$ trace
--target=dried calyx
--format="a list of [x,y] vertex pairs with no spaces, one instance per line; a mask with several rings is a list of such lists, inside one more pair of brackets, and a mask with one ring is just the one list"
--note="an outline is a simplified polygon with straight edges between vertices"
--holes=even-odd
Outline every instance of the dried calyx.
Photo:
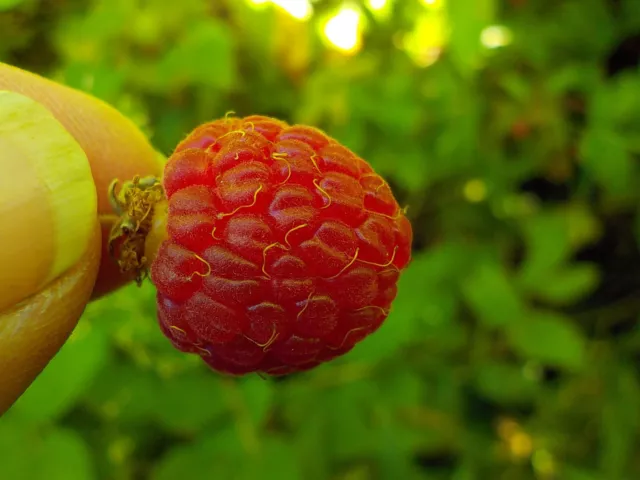
[[109,187],[109,199],[114,212],[119,217],[112,227],[108,241],[109,254],[116,260],[123,274],[133,274],[139,286],[147,276],[150,260],[145,253],[145,243],[154,228],[154,215],[160,204],[165,201],[165,194],[160,180],[153,176],[145,177],[136,176],[133,180],[124,182],[121,188],[116,192],[119,180],[114,180]]

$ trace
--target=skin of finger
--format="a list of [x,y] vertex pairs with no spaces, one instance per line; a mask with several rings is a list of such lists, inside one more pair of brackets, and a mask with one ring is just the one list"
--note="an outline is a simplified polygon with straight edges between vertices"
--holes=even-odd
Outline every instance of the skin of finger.
[[45,107],[28,97],[14,92],[0,91],[0,185],[0,312],[27,298],[44,287],[71,267],[78,261],[92,235],[92,230],[96,217],[96,192],[86,155],[76,141]]
[[0,313],[0,392],[0,416],[4,413],[28,387],[68,338],[91,297],[100,262],[100,228],[97,221],[88,248],[77,264],[36,294],[10,309]]
[[[110,229],[113,220],[107,194],[108,186],[115,177],[124,180],[130,179],[137,175],[161,175],[163,166],[160,156],[141,132],[132,122],[110,106],[94,97],[17,68],[0,63],[0,90],[7,90],[20,93],[37,101],[49,109],[57,119],[75,139],[87,155],[98,194],[98,213],[105,237]],[[130,278],[122,276],[108,255],[104,255],[99,275],[95,285],[96,296],[103,295],[127,282]]]

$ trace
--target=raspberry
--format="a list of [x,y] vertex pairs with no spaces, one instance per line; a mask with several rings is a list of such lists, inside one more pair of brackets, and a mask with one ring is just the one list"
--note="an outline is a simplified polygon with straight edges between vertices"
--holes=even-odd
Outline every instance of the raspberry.
[[[271,375],[283,375],[305,370],[342,355],[381,326],[396,295],[399,273],[410,261],[412,228],[386,182],[364,160],[319,130],[309,126],[291,125],[268,117],[252,116],[241,119],[229,117],[201,125],[179,144],[166,165],[162,185],[167,204],[163,209],[156,204],[153,223],[167,228],[151,245],[147,237],[146,256],[151,258],[150,276],[157,289],[158,321],[163,332],[178,350],[199,354],[215,371],[236,375],[256,372]],[[138,265],[144,262],[137,239]]]

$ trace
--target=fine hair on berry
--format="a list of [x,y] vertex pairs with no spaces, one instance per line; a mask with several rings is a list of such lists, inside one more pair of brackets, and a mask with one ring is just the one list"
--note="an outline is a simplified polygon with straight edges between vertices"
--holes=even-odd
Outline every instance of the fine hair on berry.
[[345,354],[384,324],[396,295],[399,276],[411,259],[412,228],[387,183],[365,160],[318,129],[261,116],[228,117],[200,125],[181,142],[167,161],[162,182],[164,206],[156,205],[152,229],[163,229],[162,235],[149,234],[145,250],[151,279],[157,290],[158,321],[163,332],[177,349],[200,355],[213,370],[236,376],[254,372],[269,375],[283,375],[306,370]]

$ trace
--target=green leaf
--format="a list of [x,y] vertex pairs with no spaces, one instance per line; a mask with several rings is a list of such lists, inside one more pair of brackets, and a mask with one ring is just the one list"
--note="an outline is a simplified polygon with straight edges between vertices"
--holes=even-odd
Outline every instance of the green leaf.
[[420,404],[422,397],[425,393],[425,387],[424,383],[415,373],[407,371],[401,371],[387,377],[382,385],[382,401],[383,399],[387,408],[398,408],[415,406]]
[[437,179],[457,178],[461,175],[467,175],[477,160],[477,156],[479,140],[479,132],[482,119],[481,118],[480,106],[473,92],[468,90],[463,90],[458,92],[447,113],[447,121],[442,130],[435,140],[435,148],[434,157],[428,159],[427,172]]
[[577,467],[573,466],[565,466],[562,470],[562,478],[565,478],[567,480],[603,480],[603,478],[595,471]]
[[599,462],[605,478],[623,478],[629,470],[631,462],[634,461],[636,452],[635,446],[639,437],[638,432],[640,425],[640,416],[638,409],[640,402],[640,387],[634,366],[614,363],[607,366],[604,376],[606,390],[605,399],[605,404],[602,410],[601,423],[601,438]]
[[260,425],[271,411],[274,399],[273,383],[257,376],[252,376],[245,379],[241,382],[240,388],[243,394],[244,400],[254,425]]
[[593,130],[598,131],[603,135],[607,134],[620,137],[621,140],[627,140],[630,136],[637,135],[637,130],[640,119],[640,99],[636,93],[640,87],[640,76],[638,71],[627,70],[618,73],[610,82],[600,82],[591,99],[588,109],[589,127],[586,132]]
[[416,468],[413,453],[420,443],[417,440],[418,436],[397,424],[393,421],[392,412],[380,410],[378,413],[382,418],[380,423],[383,424],[375,432],[377,439],[377,452],[375,456],[379,478],[386,478],[390,479],[395,478],[415,478]]
[[2,460],[0,463],[0,478],[12,479],[16,478],[32,478],[34,472],[35,466],[32,453],[27,451],[24,447],[26,445],[34,445],[38,438],[38,432],[16,419],[13,415],[13,411],[11,410],[0,420],[0,452],[2,452]]
[[489,362],[480,364],[475,367],[474,382],[478,390],[482,395],[491,400],[503,405],[516,405],[527,404],[533,400],[538,390],[538,386],[535,380],[526,377],[522,367],[499,362]]
[[241,479],[244,480],[254,480],[260,478],[272,478],[280,480],[300,480],[304,478],[301,473],[299,464],[291,443],[279,438],[271,437],[267,437],[264,442],[260,445],[260,450],[253,461],[245,462]]
[[586,342],[582,333],[573,325],[569,319],[557,313],[541,311],[530,312],[527,316],[511,326],[508,331],[508,339],[513,349],[527,359],[538,361],[547,365],[574,370],[583,368],[586,358]]
[[29,477],[35,480],[39,479],[54,480],[88,480],[94,478],[93,468],[91,464],[90,452],[80,436],[73,431],[57,429],[50,432],[44,439],[41,449],[41,456],[39,462],[39,475],[35,477]]
[[532,86],[529,80],[523,75],[517,72],[509,71],[500,77],[499,82],[500,86],[504,89],[506,93],[519,102],[523,102],[530,98]]
[[0,462],[0,478],[7,479],[50,480],[90,480],[95,478],[89,451],[82,438],[72,431],[61,429],[40,429],[30,428],[18,422],[4,420],[0,425],[0,451],[2,451],[2,462]]
[[276,478],[284,480],[297,480],[302,478],[292,444],[272,436],[265,436],[248,443],[246,438],[242,437],[242,426],[231,426],[216,433],[198,438],[190,444],[172,449],[163,457],[154,470],[152,480],[173,480],[177,478],[223,478],[231,480],[252,480],[258,478]]
[[448,14],[452,28],[449,48],[457,66],[464,74],[469,74],[480,65],[482,52],[481,35],[483,29],[492,24],[496,15],[496,0],[458,0],[447,2]]
[[633,34],[633,33],[637,32],[640,27],[640,3],[635,0],[621,0],[621,8],[622,12],[621,17],[626,27],[626,31]]
[[600,277],[598,267],[592,264],[583,263],[581,264],[574,264],[552,272],[545,281],[542,281],[535,284],[529,285],[529,292],[534,294],[538,298],[554,305],[569,305],[579,300],[592,291],[598,284]]
[[109,365],[100,372],[85,398],[93,408],[101,412],[109,418],[114,418],[124,423],[139,422],[157,423],[172,431],[184,434],[198,432],[206,428],[211,421],[227,413],[227,405],[224,400],[218,378],[203,368],[192,371],[184,371],[167,378],[163,378],[153,371],[134,368],[127,364],[114,363]]
[[128,423],[146,421],[154,418],[154,413],[158,410],[162,400],[158,379],[152,373],[127,364],[111,363],[100,371],[83,398],[95,410],[100,412],[108,418],[116,418],[121,422]]
[[477,251],[464,244],[451,240],[434,246],[417,254],[413,258],[409,268],[400,279],[405,280],[404,289],[409,290],[417,294],[415,300],[417,305],[421,304],[420,294],[423,284],[440,287],[445,286],[457,286],[459,279],[467,276],[469,263],[477,257]]
[[17,7],[21,4],[26,0],[0,0],[0,12],[5,11],[7,11],[13,9]]
[[458,351],[466,347],[467,329],[458,321],[461,305],[458,292],[453,288],[447,288],[427,287],[423,295],[423,306],[422,317],[417,334],[422,345],[434,353],[434,359],[445,353]]
[[54,419],[64,414],[70,409],[83,393],[105,362],[107,358],[108,349],[107,340],[101,331],[92,327],[89,323],[82,320],[70,338],[60,351],[51,361],[42,373],[13,407],[13,413],[34,422],[42,422]]
[[521,320],[524,310],[524,305],[506,271],[501,265],[493,261],[488,260],[479,262],[469,275],[462,285],[463,294],[466,301],[482,323],[489,328],[505,327]]
[[346,385],[339,390],[328,392],[323,398],[325,421],[327,425],[328,443],[327,449],[330,455],[335,461],[346,460],[353,457],[373,455],[376,448],[376,441],[371,420],[371,409],[372,403],[379,403],[376,399],[377,389],[369,382],[360,382]]
[[326,425],[324,421],[323,411],[318,409],[309,409],[304,417],[304,421],[295,423],[295,432],[292,437],[292,441],[297,451],[297,456],[299,460],[304,478],[311,480],[323,480],[331,476],[329,472],[331,467],[326,457],[325,438]]
[[223,478],[231,480],[237,480],[241,472],[243,463],[247,461],[243,456],[243,447],[234,426],[216,431],[218,432],[212,435],[197,438],[194,442],[187,445],[174,448],[170,450],[156,463],[151,478],[155,480],[173,480],[181,478]]
[[[554,49],[566,52],[564,58],[570,58],[575,63],[584,58],[598,58],[612,48],[617,36],[616,25],[612,12],[605,0],[567,0],[556,4],[553,12],[555,22],[533,22],[539,35],[544,34],[545,42],[539,42],[548,45],[547,49]],[[598,35],[589,35],[589,25],[598,25]],[[555,51],[550,54],[559,55]]]
[[[382,148],[374,152],[369,155],[372,165],[375,164],[378,171],[387,178],[398,180],[409,192],[415,192],[420,191],[425,188],[429,178],[428,172],[431,167],[429,160],[424,152],[411,149],[402,152],[398,147],[394,147],[392,152],[386,151]],[[398,157],[402,157],[402,161],[399,166],[397,160]]]
[[222,398],[220,385],[218,380],[210,371],[204,371],[200,374],[188,374],[182,373],[165,380],[159,380],[161,384],[158,407],[156,411],[156,416],[164,425],[177,432],[196,432],[206,428],[209,422],[216,418],[221,417],[226,411],[226,405]]
[[580,143],[580,155],[584,165],[595,181],[605,188],[608,194],[613,197],[624,197],[634,192],[636,186],[633,180],[635,171],[634,162],[623,139],[618,133],[602,128],[593,128],[586,131]]
[[601,73],[599,68],[595,65],[584,65],[572,63],[571,64],[554,72],[549,79],[549,88],[555,95],[561,95],[573,92],[582,92],[589,94],[598,88],[601,78]]
[[219,89],[228,90],[232,88],[237,79],[233,37],[226,25],[213,19],[209,19],[191,26],[186,30],[185,35],[167,54],[159,66],[159,74],[163,75],[162,79],[170,85],[179,86],[186,84],[198,84],[210,89]]
[[[379,398],[373,405],[373,410],[377,453],[375,455],[382,478],[394,478],[394,474],[401,474],[401,478],[412,478],[412,460],[414,451],[425,446],[425,439],[431,432],[426,433],[424,427],[417,427],[410,421],[398,421],[398,418],[413,412],[422,411],[424,403],[424,398],[434,394],[422,377],[411,371],[391,372],[379,380]],[[441,436],[439,432],[435,431],[434,436]]]
[[596,239],[600,233],[600,227],[593,214],[583,206],[576,204],[539,214],[526,219],[522,222],[521,226],[526,246],[526,256],[517,278],[518,286],[528,291],[537,289],[540,284],[548,281],[561,267],[563,263],[569,259],[572,253]]

